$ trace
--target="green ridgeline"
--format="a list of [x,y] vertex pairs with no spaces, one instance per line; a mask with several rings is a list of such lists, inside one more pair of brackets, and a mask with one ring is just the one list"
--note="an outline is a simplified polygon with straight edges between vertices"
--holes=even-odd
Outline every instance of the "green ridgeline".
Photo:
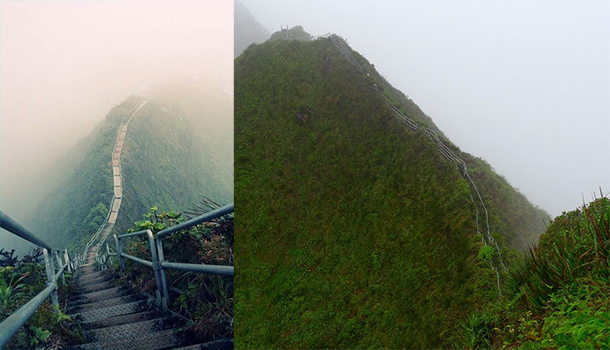
[[[202,136],[179,108],[162,104],[152,100],[137,113],[129,124],[121,157],[123,180],[123,200],[114,232],[126,232],[136,220],[141,220],[151,206],[156,205],[172,210],[193,206],[205,195],[220,203],[230,203],[232,189],[227,188],[225,179],[221,179],[213,162],[205,161],[211,158]],[[78,151],[71,150],[68,155],[77,154],[69,168],[57,167],[56,171],[65,173],[62,181],[52,184],[55,188],[37,208],[28,227],[54,245],[82,249],[106,217],[113,194],[113,186],[111,157],[121,123],[129,120],[129,113],[139,103],[135,97],[130,97],[110,111],[104,120],[84,139],[74,147],[83,149]],[[57,164],[68,164],[70,160],[60,160]]]
[[[380,95],[372,87],[374,83],[407,115],[434,130],[439,130],[412,101],[389,85],[362,56],[354,53],[369,76],[362,75],[339,53],[327,38],[309,42],[279,40],[251,46],[235,61],[235,150],[237,227],[236,232],[236,348],[374,348],[431,348],[450,347],[464,340],[458,323],[477,308],[497,298],[496,279],[487,259],[479,258],[482,247],[481,236],[476,233],[475,209],[469,195],[468,185],[459,175],[454,164],[445,160],[425,135],[410,132],[396,121]],[[485,162],[461,151],[448,141],[448,146],[466,162],[489,210],[492,233],[502,245],[504,261],[510,263],[518,256],[509,246],[520,248],[543,232],[548,215],[533,205]]]

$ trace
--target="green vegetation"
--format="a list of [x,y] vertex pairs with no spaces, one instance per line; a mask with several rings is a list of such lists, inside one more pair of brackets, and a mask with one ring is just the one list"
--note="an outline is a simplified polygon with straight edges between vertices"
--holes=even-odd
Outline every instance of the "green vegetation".
[[[422,133],[410,133],[396,121],[381,97],[371,88],[374,82],[410,117],[436,129],[431,120],[411,101],[390,86],[363,57],[355,55],[370,76],[362,76],[340,55],[329,40],[319,39],[312,42],[285,41],[279,40],[249,47],[235,62],[235,85],[236,205],[238,209],[237,254],[236,347],[241,348],[372,348],[377,347],[400,348],[448,347],[463,339],[457,320],[465,320],[479,306],[496,299],[495,275],[484,258],[487,253],[476,230],[474,207],[454,164],[448,163]],[[549,216],[533,206],[483,161],[466,154],[448,142],[453,151],[466,161],[491,213],[490,222],[494,237],[502,244],[505,261],[518,257],[506,244],[537,237],[544,230],[542,220]]]
[[532,247],[528,257],[523,261],[512,266],[507,297],[479,312],[473,313],[463,327],[467,347],[471,348],[542,349],[606,349],[610,348],[610,254],[610,201],[606,198],[601,198],[580,209],[558,216],[541,238],[539,246]]
[[[206,161],[210,156],[200,134],[194,132],[190,122],[179,109],[151,101],[134,117],[130,123],[121,157],[123,180],[123,201],[115,230],[124,232],[155,203],[171,210],[191,206],[206,192],[218,202],[230,202],[232,191],[216,171],[215,163]],[[107,214],[113,194],[113,187],[111,158],[121,123],[128,120],[129,114],[138,102],[135,97],[131,97],[111,110],[107,116],[85,140],[78,144],[88,147],[83,156],[76,159],[78,165],[69,167],[76,169],[64,182],[53,184],[57,187],[39,206],[32,218],[31,230],[56,246],[65,246],[80,251],[100,226]]]
[[[168,285],[183,292],[179,294],[171,293],[171,309],[182,314],[194,322],[184,328],[190,339],[197,339],[202,342],[222,338],[233,339],[233,278],[173,270],[166,270]],[[198,264],[233,265],[233,215],[231,214],[219,219],[204,223],[163,238],[165,257],[166,261]],[[157,207],[153,207],[144,220],[135,222],[131,232],[149,229],[155,233],[163,229],[185,221],[180,212],[159,212]],[[126,259],[126,272],[125,281],[132,283],[137,290],[143,290],[154,296],[156,288],[154,275],[152,270]],[[126,248],[125,252],[151,261],[148,239],[138,237],[131,238],[132,242]],[[113,258],[115,271],[119,269],[117,260]]]
[[[33,250],[20,260],[14,257],[14,251],[8,252],[0,249],[0,322],[5,319],[43,290],[46,286],[46,273],[40,249]],[[54,313],[50,300],[46,300],[5,347],[9,349],[57,349],[82,343],[85,339],[85,335],[78,325],[67,315],[58,310]],[[70,291],[72,275],[65,271],[66,285],[62,285],[60,280],[58,293],[61,305]]]
[[80,165],[74,168],[74,172],[64,183],[55,184],[56,188],[39,206],[32,218],[32,231],[56,246],[74,248],[84,246],[105,218],[113,195],[113,186],[111,162],[111,157],[121,123],[127,121],[128,113],[134,106],[136,102],[134,98],[130,98],[110,111],[106,118],[87,138],[88,149],[80,160]]

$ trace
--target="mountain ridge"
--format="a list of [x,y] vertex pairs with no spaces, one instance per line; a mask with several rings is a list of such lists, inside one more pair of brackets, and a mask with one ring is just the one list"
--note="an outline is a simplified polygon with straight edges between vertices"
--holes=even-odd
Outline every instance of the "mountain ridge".
[[[235,330],[239,347],[450,347],[460,336],[455,320],[463,320],[475,307],[498,297],[496,274],[490,267],[481,234],[477,234],[476,217],[466,182],[424,133],[407,131],[404,125],[397,123],[395,113],[373,89],[374,83],[401,112],[432,130],[438,130],[430,118],[414,103],[389,85],[365,58],[353,51],[353,56],[369,75],[362,75],[337,49],[328,37],[307,42],[278,40],[250,46],[235,62],[236,205],[240,210],[241,221],[237,228],[236,264],[242,280],[237,292],[244,296],[236,304],[236,316],[247,321]],[[533,206],[482,160],[459,150],[455,145],[447,142],[447,147],[464,160],[490,212],[491,237],[499,243],[504,260],[514,261],[520,253],[508,247],[544,232],[541,220],[546,214]],[[265,334],[279,334],[272,339]]]
[[[151,206],[160,205],[169,210],[181,211],[194,205],[202,196],[207,196],[219,202],[231,202],[232,190],[216,172],[212,162],[207,163],[209,152],[186,116],[176,107],[172,109],[156,100],[151,100],[132,120],[124,142],[121,163],[123,182],[123,196],[122,207],[116,223],[116,230],[123,233],[146,214]],[[68,169],[55,168],[58,172],[65,171],[62,182],[54,184],[55,188],[37,207],[31,220],[31,229],[55,245],[81,249],[96,231],[110,210],[108,206],[113,195],[112,151],[115,145],[119,127],[128,117],[138,98],[131,97],[112,109],[103,121],[99,123],[91,134],[74,146],[83,148],[80,155]],[[224,170],[217,173],[225,174]]]

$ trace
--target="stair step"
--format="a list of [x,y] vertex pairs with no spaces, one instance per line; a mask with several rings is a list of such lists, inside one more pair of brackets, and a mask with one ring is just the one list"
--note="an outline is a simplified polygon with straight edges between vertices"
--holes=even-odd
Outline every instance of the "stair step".
[[68,308],[67,311],[69,313],[80,313],[92,310],[99,309],[111,306],[123,304],[148,299],[145,295],[140,293],[108,299],[103,300],[85,304],[76,305]]
[[102,276],[107,276],[112,275],[106,270],[104,271],[97,271],[88,273],[84,273],[78,276],[75,280],[75,282],[79,282],[86,281]]
[[75,295],[80,294],[84,294],[102,290],[114,287],[116,287],[114,280],[108,280],[100,282],[75,288],[74,291]]
[[174,329],[170,329],[153,333],[136,335],[135,336],[123,339],[88,343],[77,346],[76,349],[97,349],[120,350],[139,350],[143,349],[152,350],[164,349],[181,345],[183,340],[173,334],[177,333]]
[[183,320],[177,317],[162,317],[154,319],[142,321],[134,323],[125,324],[90,330],[89,332],[97,342],[118,339],[122,339],[132,337],[135,335],[147,334],[169,329],[173,329],[179,327],[183,324]]
[[68,298],[68,303],[69,307],[74,306],[80,305],[102,300],[107,299],[115,298],[132,294],[130,290],[126,287],[123,286],[119,287],[115,287],[95,292],[85,294],[81,294],[78,296]]
[[148,311],[112,317],[104,319],[94,321],[86,322],[81,323],[80,326],[84,329],[93,329],[113,326],[132,323],[159,318],[163,316],[162,312],[158,310],[148,310]]
[[143,300],[134,302],[111,306],[99,309],[92,310],[74,314],[72,315],[78,320],[82,322],[98,321],[106,318],[137,313],[151,309],[151,305],[149,304],[148,300]]
[[94,278],[90,278],[82,280],[78,280],[74,282],[75,287],[80,287],[80,286],[84,287],[105,281],[115,279],[111,276],[105,276],[101,275],[103,276],[98,276]]
[[79,299],[84,296],[91,294],[98,293],[100,293],[108,291],[110,289],[114,289],[118,287],[114,285],[111,285],[107,286],[108,287],[88,291],[88,290],[81,289],[83,290],[74,290],[71,295],[70,300]]
[[221,339],[205,343],[186,346],[187,347],[174,348],[174,350],[227,350],[234,349],[234,343],[227,339]]

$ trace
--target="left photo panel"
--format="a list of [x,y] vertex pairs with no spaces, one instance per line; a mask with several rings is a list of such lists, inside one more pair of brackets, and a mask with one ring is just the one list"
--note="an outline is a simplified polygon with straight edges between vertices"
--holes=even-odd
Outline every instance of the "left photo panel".
[[0,1],[0,240],[0,349],[233,349],[234,319],[234,255],[233,114],[234,4],[232,0],[199,1]]

